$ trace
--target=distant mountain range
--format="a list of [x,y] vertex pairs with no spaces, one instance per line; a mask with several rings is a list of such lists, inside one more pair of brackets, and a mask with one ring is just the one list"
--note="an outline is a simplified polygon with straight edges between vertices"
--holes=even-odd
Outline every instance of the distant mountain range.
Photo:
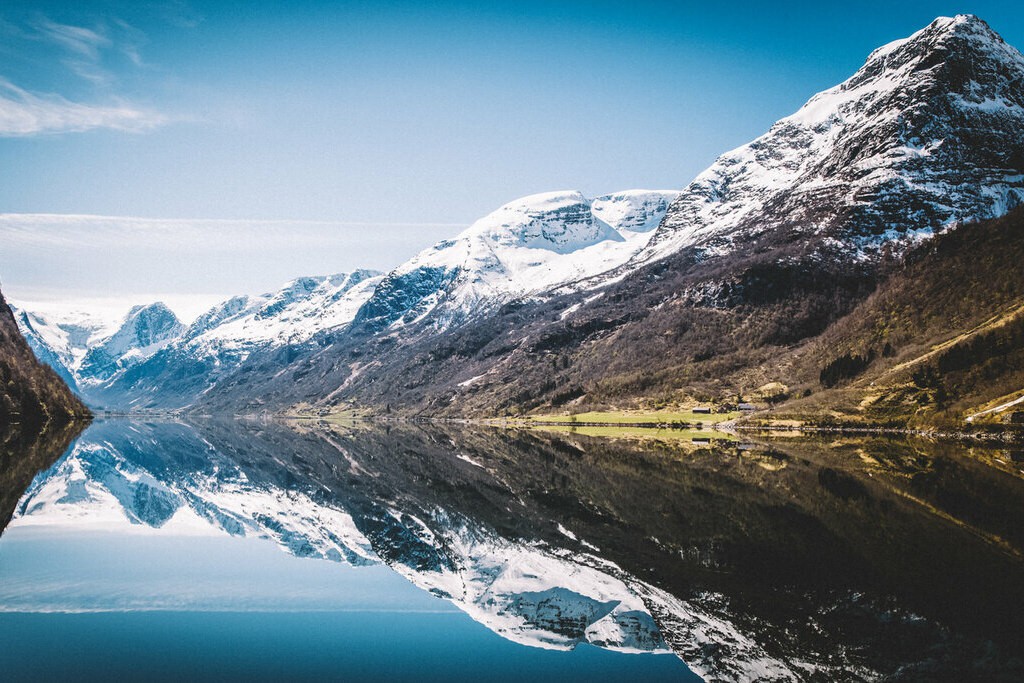
[[[961,15],[937,20],[908,38],[877,49],[850,79],[814,97],[759,138],[722,156],[682,191],[630,191],[589,199],[576,192],[546,193],[508,203],[454,238],[429,248],[386,275],[367,272],[296,280],[274,295],[225,301],[186,330],[160,304],[131,312],[120,330],[99,338],[70,324],[20,312],[18,322],[39,356],[72,381],[89,403],[116,408],[184,409],[205,412],[257,412],[307,404],[325,408],[354,402],[372,408],[432,414],[493,414],[597,405],[657,404],[736,397],[777,402],[830,392],[860,376],[843,364],[919,365],[923,342],[944,343],[970,333],[980,312],[1000,316],[1024,300],[1018,279],[1004,276],[999,253],[949,286],[978,305],[974,313],[949,320],[945,329],[932,328],[927,340],[902,335],[888,339],[884,329],[852,339],[841,336],[846,319],[930,250],[934,236],[1009,214],[1024,201],[1024,58],[978,17]],[[924,400],[921,395],[887,416],[897,422],[938,415],[955,420],[1024,388],[999,380],[1000,397],[976,383]],[[943,252],[927,257],[936,276],[953,254]],[[998,278],[1005,290],[995,306],[984,285]],[[936,317],[948,310],[942,300],[927,301]],[[905,289],[890,303],[898,308],[914,294]],[[927,273],[915,272],[917,285],[928,288]]]
[[454,239],[434,245],[387,275],[366,270],[323,277],[304,277],[285,284],[280,291],[257,297],[240,296],[227,300],[203,314],[187,327],[161,302],[133,308],[114,331],[81,317],[68,321],[29,311],[17,311],[19,325],[38,356],[50,364],[93,405],[122,409],[183,407],[189,405],[256,353],[271,354],[285,362],[299,349],[355,326],[386,334],[428,320],[438,330],[456,327],[489,314],[507,303],[561,288],[582,291],[595,285],[587,279],[627,262],[645,246],[677,193],[631,190],[590,200],[576,192],[549,193],[520,199],[479,220]]

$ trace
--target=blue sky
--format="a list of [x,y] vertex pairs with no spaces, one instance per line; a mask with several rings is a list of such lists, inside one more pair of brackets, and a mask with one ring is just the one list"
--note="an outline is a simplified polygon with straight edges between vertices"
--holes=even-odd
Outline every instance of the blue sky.
[[[681,188],[720,153],[756,137],[815,93],[850,76],[873,48],[916,31],[938,16],[970,11],[985,19],[1012,44],[1024,45],[1024,10],[1009,2],[715,3],[581,2],[461,3],[355,2],[82,2],[0,3],[0,164],[6,170],[0,189],[0,213],[88,214],[150,218],[261,221],[249,230],[232,223],[216,246],[223,251],[239,239],[253,248],[244,261],[219,269],[204,261],[200,240],[191,273],[153,263],[131,265],[147,229],[143,221],[118,253],[88,269],[70,247],[57,262],[50,257],[61,248],[41,237],[27,244],[0,229],[0,274],[4,287],[23,297],[72,291],[93,294],[181,292],[214,296],[270,288],[288,276],[363,267],[387,268],[517,196],[557,189],[579,189],[589,196],[633,187]],[[260,256],[261,224],[295,227],[311,246]],[[61,237],[71,219],[34,229]],[[329,230],[337,249],[317,249],[315,237]]]

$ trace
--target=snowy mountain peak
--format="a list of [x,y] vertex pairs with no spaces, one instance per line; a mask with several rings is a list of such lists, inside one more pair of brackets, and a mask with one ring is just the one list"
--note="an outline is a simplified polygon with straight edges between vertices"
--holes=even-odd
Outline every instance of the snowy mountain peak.
[[710,257],[747,246],[764,248],[800,240],[849,258],[869,259],[886,244],[898,251],[948,226],[1001,215],[1024,199],[1024,58],[977,17],[961,15],[953,18],[941,18],[915,34],[874,51],[861,69],[846,81],[814,96],[797,112],[776,122],[765,135],[720,157],[679,195],[648,248],[637,257],[636,264],[666,256],[692,246]]
[[138,305],[131,308],[121,328],[112,338],[123,338],[137,345],[146,346],[163,341],[174,336],[182,330],[182,325],[173,311],[164,302],[157,302],[147,305]]
[[121,371],[148,358],[182,334],[186,329],[171,309],[160,301],[149,305],[132,307],[118,330],[112,335],[89,348],[76,372],[80,380],[79,385],[105,382]]
[[306,298],[321,285],[331,282],[331,278],[323,276],[319,277],[301,277],[287,283],[254,315],[258,319],[270,318],[278,314],[287,307],[302,299]]
[[199,316],[189,327],[183,336],[187,339],[191,339],[211,330],[221,324],[237,316],[251,307],[254,301],[252,297],[245,295],[233,297],[213,307]]
[[578,191],[562,191],[532,195],[518,199],[503,206],[475,223],[462,234],[466,237],[482,237],[498,245],[542,249],[564,254],[607,240],[622,241],[622,237],[613,228],[596,217],[591,210],[591,202]]
[[669,191],[630,190],[589,199],[577,191],[560,191],[527,196],[508,203],[479,220],[454,239],[439,242],[392,271],[360,311],[356,321],[372,331],[402,326],[431,316],[435,328],[450,328],[513,300],[575,285],[623,264],[646,244],[676,194]]

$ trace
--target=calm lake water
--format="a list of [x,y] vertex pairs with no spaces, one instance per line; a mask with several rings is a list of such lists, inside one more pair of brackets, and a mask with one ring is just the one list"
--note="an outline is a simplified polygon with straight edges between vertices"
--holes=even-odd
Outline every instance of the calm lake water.
[[0,665],[3,680],[672,680],[1023,680],[1024,672],[1024,461],[1014,450],[877,438],[621,441],[574,433],[457,428],[437,425],[338,426],[231,421],[194,422],[113,420],[94,423],[82,435],[20,435],[3,439],[0,556]]

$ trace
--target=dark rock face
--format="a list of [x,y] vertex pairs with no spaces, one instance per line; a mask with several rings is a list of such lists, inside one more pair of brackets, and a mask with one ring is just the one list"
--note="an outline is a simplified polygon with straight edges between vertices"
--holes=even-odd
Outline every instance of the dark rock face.
[[0,293],[0,425],[6,426],[15,423],[40,427],[51,422],[62,424],[78,419],[88,419],[89,411],[74,395],[53,369],[39,362],[20,333],[12,311]]
[[457,271],[434,267],[421,267],[409,273],[388,276],[378,286],[372,299],[362,307],[352,325],[371,332],[382,330],[399,320],[413,321],[425,310],[428,297],[444,290],[458,275]]

